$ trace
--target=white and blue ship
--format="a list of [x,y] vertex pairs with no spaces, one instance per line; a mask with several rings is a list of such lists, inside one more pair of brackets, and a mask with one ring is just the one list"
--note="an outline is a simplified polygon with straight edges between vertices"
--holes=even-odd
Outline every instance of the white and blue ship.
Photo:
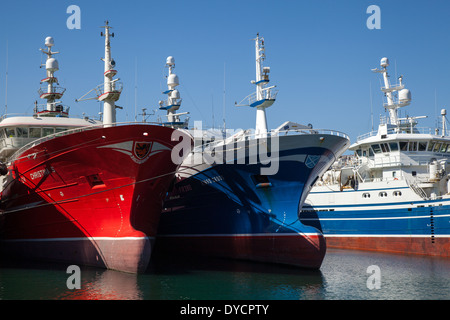
[[349,148],[355,155],[341,158],[316,184],[309,195],[300,213],[300,219],[303,223],[317,227],[324,233],[328,247],[450,257],[450,133],[447,128],[446,109],[441,110],[442,121],[438,128],[424,128],[418,126],[418,120],[425,116],[399,118],[399,109],[411,103],[411,92],[404,87],[401,76],[397,84],[391,84],[387,70],[390,62],[385,57],[381,61],[381,69],[371,70],[382,75],[384,82],[382,90],[387,100],[384,106],[389,113],[389,117],[383,118],[377,130],[359,137]]
[[164,252],[192,254],[286,264],[309,268],[319,268],[326,252],[323,234],[316,228],[299,222],[298,212],[315,182],[349,146],[349,139],[345,134],[330,130],[318,130],[288,121],[275,130],[267,130],[266,111],[275,101],[277,93],[274,86],[268,86],[270,69],[262,64],[265,58],[264,39],[258,35],[255,40],[256,60],[256,80],[252,81],[256,86],[256,92],[245,99],[246,105],[256,109],[256,130],[238,131],[225,137],[213,135],[204,130],[193,130],[195,145],[193,150],[179,168],[173,186],[166,199],[158,228],[157,247]]

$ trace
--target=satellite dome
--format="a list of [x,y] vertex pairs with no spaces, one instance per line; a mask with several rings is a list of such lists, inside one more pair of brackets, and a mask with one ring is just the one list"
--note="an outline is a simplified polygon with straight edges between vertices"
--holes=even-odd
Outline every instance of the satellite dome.
[[399,100],[401,103],[410,102],[411,100],[411,94],[410,90],[406,89],[401,89],[403,90],[400,90],[398,94],[399,94]]
[[54,41],[53,37],[49,37],[51,36],[45,38],[45,46],[50,47],[52,47],[54,45]]
[[55,58],[51,58],[46,61],[46,70],[54,72],[55,71],[59,70],[59,66],[58,62]]
[[385,67],[389,66],[389,59],[385,57],[383,58],[382,58],[380,63],[381,67]]
[[167,85],[172,88],[173,88],[179,85],[179,79],[177,75],[175,74],[170,74],[168,78],[167,79]]
[[170,93],[170,97],[173,99],[180,99],[180,95],[179,91],[175,89],[176,90],[174,90]]
[[166,63],[167,65],[171,66],[175,65],[175,61],[173,56],[169,56],[168,58],[167,56]]

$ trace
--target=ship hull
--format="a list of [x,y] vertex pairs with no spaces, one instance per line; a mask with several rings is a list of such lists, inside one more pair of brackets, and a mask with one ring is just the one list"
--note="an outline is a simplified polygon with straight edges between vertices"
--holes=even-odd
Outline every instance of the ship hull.
[[284,264],[316,269],[320,267],[326,251],[323,235],[315,228],[300,223],[298,219],[298,210],[318,175],[323,173],[341,152],[347,140],[337,136],[326,136],[326,143],[321,143],[317,135],[280,136],[279,145],[278,171],[269,175],[261,175],[261,162],[253,164],[248,161],[220,164],[199,168],[191,167],[191,175],[186,175],[176,183],[165,202],[157,238],[157,247],[163,252],[172,252],[176,250],[183,253]]
[[[360,184],[357,190],[345,190],[341,192],[334,192],[325,187],[314,188],[307,201],[310,205],[305,205],[300,212],[300,220],[304,223],[316,227],[322,231],[325,237],[327,246],[333,248],[364,250],[446,257],[450,257],[450,199],[446,197],[434,200],[424,200],[419,197],[402,181],[394,181],[388,186]],[[357,199],[370,199],[361,196],[370,191],[375,198],[381,192],[387,193],[388,201],[385,196],[376,202],[368,203],[361,202]],[[332,194],[333,203],[327,202]]]
[[171,141],[172,129],[158,126],[134,124],[91,129],[65,135],[41,142],[19,155],[11,164],[1,201],[3,212],[2,251],[18,258],[34,259],[95,266],[127,272],[144,272],[151,256],[163,199],[178,167],[171,160],[171,150],[176,142]]

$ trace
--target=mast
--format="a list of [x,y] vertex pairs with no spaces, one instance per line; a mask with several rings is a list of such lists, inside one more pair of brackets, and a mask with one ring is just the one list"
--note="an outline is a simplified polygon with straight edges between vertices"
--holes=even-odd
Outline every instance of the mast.
[[110,37],[114,37],[114,33],[110,33],[111,28],[108,21],[105,21],[105,31],[100,35],[105,37],[105,56],[102,60],[104,61],[104,83],[103,94],[98,97],[98,101],[103,101],[103,124],[109,126],[116,122],[116,108],[115,103],[120,97],[121,90],[116,90],[115,84],[118,79],[112,81],[112,78],[118,73],[114,69],[115,65],[115,61],[111,57]]
[[[264,38],[260,37],[258,32],[256,39],[253,39],[255,42],[256,70],[256,80],[252,80],[251,83],[256,85],[256,92],[246,97],[238,104],[235,106],[248,106],[256,108],[256,123],[255,125],[256,137],[266,136],[268,130],[267,125],[266,113],[265,109],[271,106],[275,101],[278,91],[272,89],[276,87],[274,86],[267,87],[269,80],[270,67],[264,67],[263,62],[265,59],[265,51]],[[243,101],[248,99],[248,103],[242,104]]]
[[175,61],[174,57],[170,56],[166,58],[166,66],[168,69],[167,83],[168,89],[162,93],[167,95],[167,101],[159,101],[159,109],[167,111],[168,122],[167,124],[173,127],[183,127],[187,126],[188,118],[184,122],[180,120],[180,115],[184,115],[189,114],[189,112],[179,113],[175,112],[180,108],[182,100],[179,92],[176,88],[179,84],[179,78],[173,71],[175,67]]
[[399,83],[395,85],[391,85],[389,80],[389,76],[387,70],[388,65],[389,67],[389,61],[387,57],[382,58],[380,63],[381,69],[372,69],[373,72],[377,73],[381,73],[383,77],[384,85],[381,89],[385,94],[387,101],[383,106],[389,111],[390,119],[390,124],[399,128],[400,124],[400,120],[398,117],[398,109],[405,106],[409,105],[411,101],[411,94],[409,90],[404,88],[402,82],[403,76],[398,77]]
[[[259,38],[259,34],[258,32],[255,42],[256,69],[256,95],[257,101],[263,100],[263,93],[262,89],[268,82],[268,76],[267,78],[267,82],[264,80],[263,82],[263,70],[262,63],[265,58],[264,38]],[[264,134],[267,132],[267,122],[265,110],[266,106],[261,105],[257,106],[256,127],[255,127],[257,136],[259,133]]]
[[447,131],[446,116],[446,109],[441,109],[442,125],[442,136],[445,136]]
[[105,21],[105,26],[101,27],[105,29],[105,33],[101,32],[101,36],[105,36],[105,57],[100,60],[104,61],[104,82],[89,91],[81,97],[75,100],[77,102],[89,100],[97,100],[103,102],[103,123],[106,126],[110,126],[116,122],[116,108],[122,108],[115,105],[115,102],[119,100],[123,87],[123,83],[118,82],[119,78],[113,79],[117,72],[114,68],[116,64],[114,60],[111,57],[110,37],[114,37],[114,33],[110,33],[111,28],[108,21]]
[[58,80],[55,76],[55,72],[59,70],[59,64],[57,60],[52,56],[59,53],[59,52],[51,50],[54,45],[54,39],[51,37],[46,37],[45,41],[45,45],[48,49],[40,49],[47,57],[45,65],[46,71],[46,77],[39,82],[47,84],[42,86],[38,91],[40,98],[47,100],[46,106],[46,110],[41,113],[41,115],[53,116],[58,115],[63,116],[67,116],[67,112],[63,113],[63,109],[62,105],[57,105],[56,99],[60,99],[63,95],[66,89],[61,87],[54,86],[54,84],[58,84]]

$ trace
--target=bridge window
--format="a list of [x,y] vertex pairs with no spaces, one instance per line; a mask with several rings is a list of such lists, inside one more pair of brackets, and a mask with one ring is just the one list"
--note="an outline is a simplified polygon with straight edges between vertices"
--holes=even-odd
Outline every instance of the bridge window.
[[407,151],[408,146],[408,142],[401,141],[400,143],[399,141],[401,151]]
[[383,152],[386,152],[384,153],[390,152],[390,151],[389,147],[387,143],[382,143],[381,145],[380,143]]
[[418,151],[426,151],[427,143],[428,142],[419,142],[418,147]]
[[17,135],[17,137],[28,138],[28,128],[26,127],[17,127],[16,129]]
[[396,142],[390,142],[389,144],[391,151],[398,151],[399,147],[398,148],[398,143]]
[[442,153],[446,152],[448,145],[448,144],[443,143],[440,151]]
[[427,151],[430,152],[433,150],[434,146],[436,143],[437,142],[433,141],[428,144],[428,148]]
[[29,128],[29,137],[32,138],[40,138],[41,136],[41,128]]
[[42,130],[43,134],[43,138],[44,137],[48,135],[54,134],[54,128],[49,127],[44,127]]
[[443,143],[437,143],[434,145],[433,152],[438,152],[439,151],[442,144]]
[[375,144],[371,145],[372,148],[374,152],[375,153],[381,153],[381,149],[379,144]]
[[59,133],[67,130],[67,128],[57,128],[59,127],[55,128],[55,133]]
[[13,128],[5,128],[6,137],[13,137],[17,136],[15,134],[15,129]]
[[416,151],[417,149],[417,142],[415,141],[410,141],[409,144],[409,151]]

